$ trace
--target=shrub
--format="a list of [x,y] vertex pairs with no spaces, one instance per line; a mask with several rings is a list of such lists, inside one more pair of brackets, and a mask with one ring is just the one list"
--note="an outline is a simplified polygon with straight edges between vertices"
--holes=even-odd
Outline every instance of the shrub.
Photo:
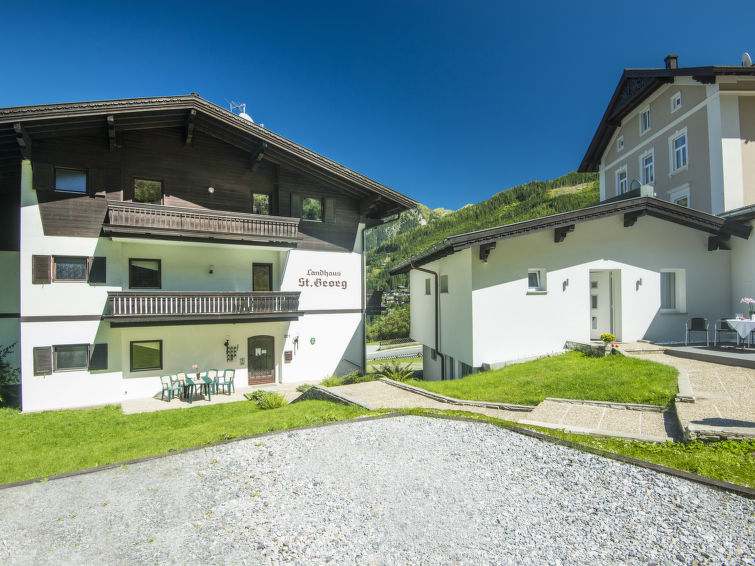
[[600,339],[605,343],[607,344],[611,342],[615,341],[616,337],[613,334],[609,333],[604,333],[600,335]]
[[334,375],[322,381],[319,385],[326,387],[334,387],[343,385],[347,385],[366,382],[375,380],[376,376],[373,374],[364,375],[356,371],[340,376]]
[[[17,386],[20,382],[20,370],[17,368],[13,368],[7,360],[8,356],[15,348],[16,344],[14,343],[8,346],[0,346],[0,404],[4,404],[3,394],[7,388],[6,386]],[[13,398],[12,391],[9,397]],[[12,399],[8,399],[9,403]]]
[[285,396],[281,393],[263,390],[256,390],[249,395],[250,399],[256,402],[260,409],[272,409],[285,406],[287,403]]
[[397,361],[392,361],[394,362],[384,364],[379,367],[375,373],[376,377],[382,377],[396,381],[403,382],[413,377],[414,373],[410,364],[404,365]]
[[313,385],[311,384],[302,384],[298,386],[297,385],[296,391],[303,393],[307,391],[313,387]]

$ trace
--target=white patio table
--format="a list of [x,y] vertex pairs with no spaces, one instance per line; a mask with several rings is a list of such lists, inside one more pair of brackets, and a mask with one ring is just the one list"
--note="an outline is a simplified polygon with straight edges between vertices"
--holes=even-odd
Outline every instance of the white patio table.
[[739,337],[741,337],[743,341],[746,340],[752,331],[755,330],[755,320],[747,319],[726,319],[727,324],[734,330],[738,333]]

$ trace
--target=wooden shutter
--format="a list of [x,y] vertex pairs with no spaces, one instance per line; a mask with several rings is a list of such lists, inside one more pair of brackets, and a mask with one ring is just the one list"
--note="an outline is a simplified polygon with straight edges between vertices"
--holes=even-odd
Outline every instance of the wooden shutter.
[[101,257],[91,257],[87,260],[89,264],[88,281],[91,284],[102,284],[106,283],[106,257]]
[[89,169],[87,176],[87,187],[89,195],[94,195],[99,192],[105,191],[105,169]]
[[108,343],[100,343],[98,344],[89,344],[89,370],[108,370]]
[[34,370],[33,372],[35,376],[40,375],[50,375],[52,372],[52,348],[48,346],[49,347],[33,347],[33,360]]
[[55,186],[55,176],[53,164],[38,162],[32,162],[32,173],[33,189],[40,191],[53,191]]
[[302,199],[300,194],[295,193],[291,193],[291,217],[297,218],[301,218],[301,205]]
[[324,222],[328,222],[331,223],[335,222],[335,198],[324,198]]
[[51,283],[51,256],[32,255],[32,284],[47,284]]

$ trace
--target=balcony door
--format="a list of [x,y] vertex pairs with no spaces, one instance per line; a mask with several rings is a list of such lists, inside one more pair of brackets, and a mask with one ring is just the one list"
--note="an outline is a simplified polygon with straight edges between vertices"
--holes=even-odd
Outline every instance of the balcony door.
[[248,385],[255,385],[275,382],[274,345],[274,337],[263,335],[253,336],[248,338],[248,359],[249,363],[248,374]]
[[272,291],[272,264],[268,263],[253,263],[253,291]]

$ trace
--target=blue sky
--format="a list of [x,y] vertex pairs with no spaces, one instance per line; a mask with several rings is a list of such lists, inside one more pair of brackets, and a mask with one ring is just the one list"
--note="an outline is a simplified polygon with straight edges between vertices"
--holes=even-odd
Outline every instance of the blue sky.
[[433,207],[457,208],[528,180],[553,178],[577,168],[624,67],[661,67],[666,53],[679,53],[681,66],[738,63],[742,51],[755,52],[755,5],[751,2],[489,2],[350,1],[180,2],[72,2],[6,2],[2,10],[3,79],[0,83],[0,107],[8,106],[197,92],[205,99],[227,108],[227,100],[247,102],[247,113],[270,129]]

